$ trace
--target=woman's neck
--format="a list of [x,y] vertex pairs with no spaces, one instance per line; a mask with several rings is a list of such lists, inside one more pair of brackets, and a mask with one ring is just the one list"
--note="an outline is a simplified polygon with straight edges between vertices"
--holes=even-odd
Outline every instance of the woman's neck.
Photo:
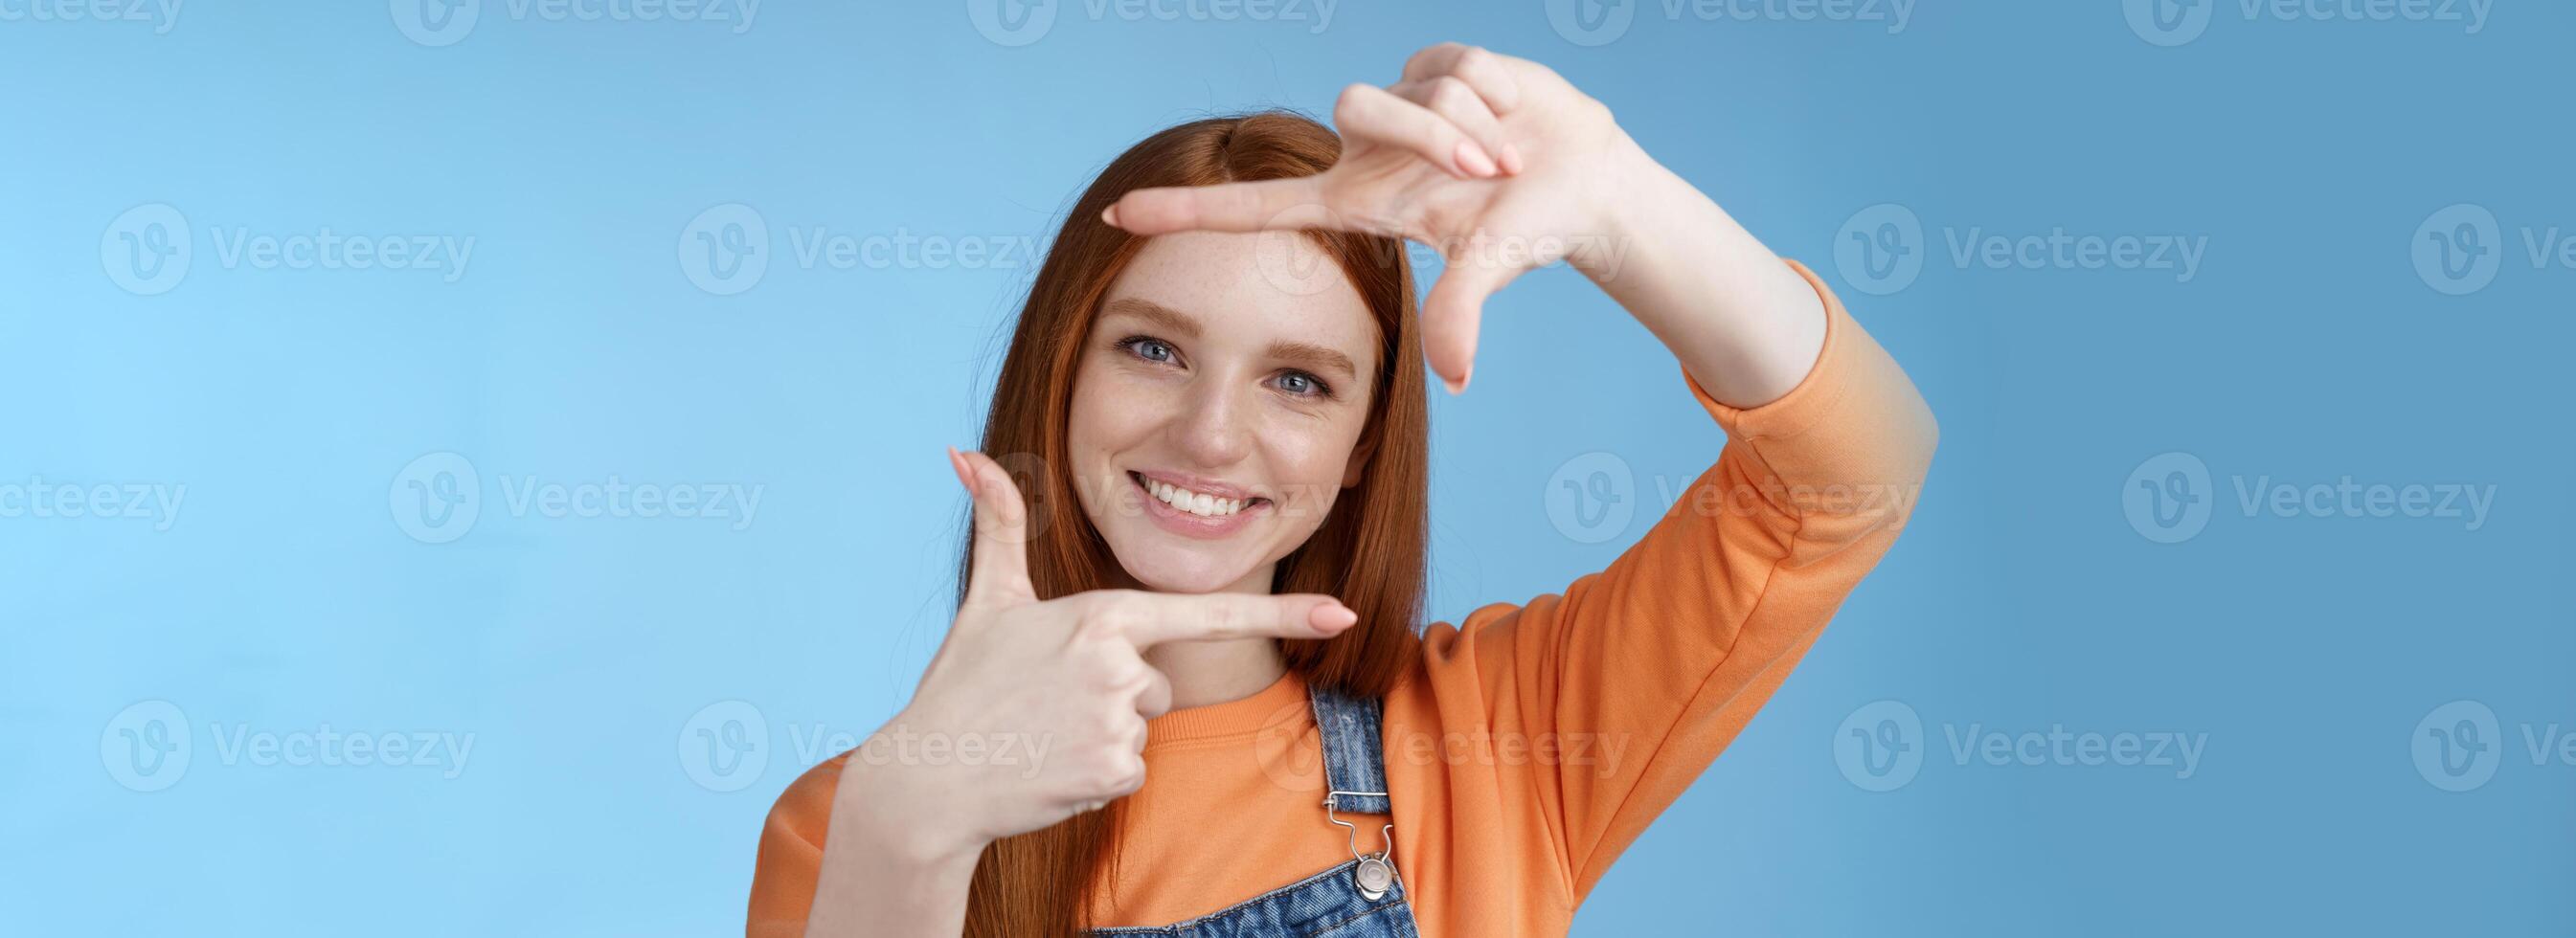
[[[1144,660],[1166,676],[1172,688],[1172,706],[1175,710],[1223,703],[1250,697],[1274,684],[1285,672],[1284,658],[1274,638],[1246,638],[1221,640],[1164,643],[1145,650]],[[1219,591],[1265,595],[1270,594],[1276,563],[1262,565]],[[1119,572],[1129,588],[1150,589]]]

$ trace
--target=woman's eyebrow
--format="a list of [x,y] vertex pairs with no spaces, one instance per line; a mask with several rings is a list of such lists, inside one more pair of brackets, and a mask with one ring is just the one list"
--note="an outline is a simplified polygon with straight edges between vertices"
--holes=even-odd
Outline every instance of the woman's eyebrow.
[[1133,316],[1185,338],[1199,338],[1202,334],[1201,326],[1194,317],[1149,300],[1129,297],[1113,300],[1104,306],[1102,316],[1122,314]]
[[1283,341],[1272,344],[1267,351],[1270,357],[1296,363],[1314,370],[1339,370],[1345,377],[1356,378],[1359,373],[1350,358],[1341,352],[1321,346],[1307,343]]

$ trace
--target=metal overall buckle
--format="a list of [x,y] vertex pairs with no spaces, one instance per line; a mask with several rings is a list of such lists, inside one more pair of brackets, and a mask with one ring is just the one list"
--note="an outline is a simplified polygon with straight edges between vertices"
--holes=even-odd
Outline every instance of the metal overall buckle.
[[1384,849],[1372,854],[1361,854],[1356,845],[1356,826],[1350,822],[1339,819],[1335,811],[1338,799],[1343,796],[1366,797],[1388,797],[1386,792],[1329,791],[1323,801],[1329,822],[1345,828],[1350,851],[1358,864],[1354,873],[1354,880],[1364,898],[1372,902],[1382,899],[1399,880],[1391,856],[1393,848],[1392,823],[1385,825],[1382,831]]

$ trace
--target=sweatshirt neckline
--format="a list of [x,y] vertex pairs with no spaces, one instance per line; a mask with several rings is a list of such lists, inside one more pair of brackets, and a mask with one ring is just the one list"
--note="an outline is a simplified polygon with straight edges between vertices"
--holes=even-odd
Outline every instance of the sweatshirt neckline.
[[1147,721],[1149,750],[1165,744],[1252,733],[1270,727],[1281,726],[1297,720],[1312,720],[1307,711],[1307,689],[1301,677],[1291,669],[1264,689],[1241,699],[1171,711]]

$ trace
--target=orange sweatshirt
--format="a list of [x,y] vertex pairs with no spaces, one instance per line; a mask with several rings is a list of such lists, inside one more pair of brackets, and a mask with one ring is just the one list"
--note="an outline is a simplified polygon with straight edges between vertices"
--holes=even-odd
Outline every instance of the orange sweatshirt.
[[[1797,267],[1824,297],[1830,324],[1817,365],[1789,395],[1753,410],[1718,404],[1685,372],[1687,386],[1729,437],[1719,457],[1634,546],[1603,570],[1525,604],[1494,603],[1426,631],[1421,665],[1385,698],[1383,732],[1397,870],[1424,936],[1563,936],[1578,905],[1616,857],[1708,766],[1775,690],[1849,592],[1894,541],[1925,475],[1938,433],[1928,408],[1899,367],[1853,320],[1808,269]],[[1146,784],[1132,796],[1114,875],[1093,889],[1092,920],[1100,926],[1162,926],[1218,911],[1351,859],[1346,832],[1323,819],[1319,741],[1303,684],[1293,674],[1248,699],[1172,712],[1149,722]],[[799,935],[815,887],[840,759],[806,772],[775,803],[759,847],[748,931],[752,936]],[[1345,815],[1360,824],[1360,849],[1378,850],[1383,816]]]

